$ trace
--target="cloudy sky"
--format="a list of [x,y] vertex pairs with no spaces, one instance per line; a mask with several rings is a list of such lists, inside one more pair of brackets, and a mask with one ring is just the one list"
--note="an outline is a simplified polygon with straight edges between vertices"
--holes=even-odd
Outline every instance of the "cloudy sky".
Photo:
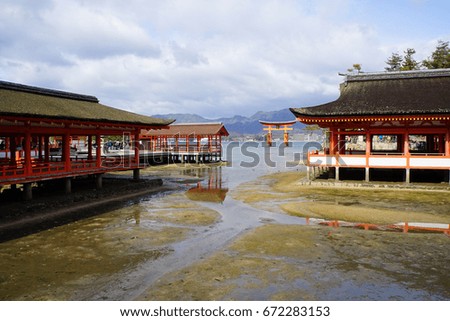
[[196,113],[208,118],[226,117],[238,114],[249,116],[258,111],[270,111],[293,107],[309,106],[333,100],[338,97],[338,85],[342,79],[337,72],[345,72],[355,63],[361,63],[363,71],[383,71],[386,59],[394,52],[402,53],[409,47],[417,50],[416,59],[421,60],[430,55],[439,40],[450,41],[450,1],[442,0],[190,0],[0,0],[0,79],[8,81],[69,91],[97,96],[103,104],[147,115],[173,113]]

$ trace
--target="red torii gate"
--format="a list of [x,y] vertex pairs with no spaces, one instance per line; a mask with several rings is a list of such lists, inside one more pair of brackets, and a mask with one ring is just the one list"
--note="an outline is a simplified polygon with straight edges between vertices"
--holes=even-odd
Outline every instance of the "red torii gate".
[[296,120],[288,121],[264,121],[260,120],[259,122],[264,126],[263,130],[268,132],[266,136],[266,142],[268,146],[272,146],[273,139],[272,135],[272,131],[284,131],[283,137],[284,139],[284,143],[287,147],[289,143],[289,135],[288,131],[293,130],[292,126],[296,123]]

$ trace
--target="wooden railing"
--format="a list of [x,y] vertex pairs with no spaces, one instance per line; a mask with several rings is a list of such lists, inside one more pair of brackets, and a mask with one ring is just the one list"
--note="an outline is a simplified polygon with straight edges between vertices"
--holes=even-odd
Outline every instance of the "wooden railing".
[[218,153],[222,150],[220,146],[210,146],[212,147],[206,146],[202,146],[199,148],[196,146],[189,146],[189,148],[186,147],[188,146],[177,146],[179,147],[172,146],[169,146],[165,147],[156,147],[152,149],[148,150],[143,150],[146,152],[188,152],[199,153],[197,152],[206,153]]
[[15,179],[22,180],[33,177],[42,179],[43,178],[57,176],[57,177],[72,176],[82,173],[97,173],[114,170],[127,170],[142,167],[135,161],[134,157],[111,157],[107,158],[102,158],[101,161],[100,166],[97,166],[97,161],[95,160],[80,159],[71,161],[69,168],[66,168],[66,163],[62,161],[43,162],[33,159],[31,163],[31,170],[28,171],[23,160],[16,163],[16,165],[8,164],[4,162],[0,164],[0,184],[2,181],[10,181]]
[[406,155],[402,153],[370,154],[371,155],[360,154],[356,155],[346,154],[327,154],[315,152],[308,153],[308,162],[309,166],[329,166],[350,167],[399,168],[435,169],[450,169],[450,156],[446,156],[442,153],[420,154],[412,154]]

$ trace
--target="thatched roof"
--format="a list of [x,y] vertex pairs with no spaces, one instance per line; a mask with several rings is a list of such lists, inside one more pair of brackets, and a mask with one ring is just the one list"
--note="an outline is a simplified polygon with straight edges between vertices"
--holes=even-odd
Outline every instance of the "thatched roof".
[[450,69],[437,69],[435,70],[428,70],[397,72],[376,73],[352,75],[347,75],[346,81],[342,84],[340,96],[336,101],[308,108],[290,108],[291,112],[298,117],[320,117],[355,116],[399,115],[450,114]]
[[46,118],[68,120],[76,120],[96,122],[118,123],[142,126],[166,126],[173,122],[173,120],[162,119],[145,116],[129,112],[100,104],[97,97],[67,92],[0,81],[0,115],[18,117]]
[[169,137],[184,136],[194,137],[199,136],[205,137],[209,135],[213,135],[228,136],[229,134],[225,127],[223,123],[187,123],[185,124],[173,124],[169,127],[164,129],[158,130],[142,130],[140,134],[144,137],[157,136],[165,136]]

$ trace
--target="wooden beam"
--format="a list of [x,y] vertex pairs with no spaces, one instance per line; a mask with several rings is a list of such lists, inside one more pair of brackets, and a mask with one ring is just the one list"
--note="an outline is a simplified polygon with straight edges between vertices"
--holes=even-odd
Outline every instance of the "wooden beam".
[[49,163],[50,159],[50,146],[49,142],[50,136],[46,135],[44,137],[44,161],[47,163]]
[[101,159],[101,136],[98,132],[96,135],[96,167],[100,168],[102,164]]
[[447,128],[447,130],[445,134],[445,154],[446,156],[450,156],[450,128]]
[[24,151],[25,165],[25,174],[27,175],[31,175],[32,171],[32,168],[31,163],[32,165],[31,158],[31,135],[28,131],[25,135],[24,144],[22,147]]
[[139,136],[140,130],[136,130],[134,134],[135,145],[134,152],[135,150],[134,158],[134,162],[138,167],[139,165],[140,157],[139,159],[140,151],[140,147]]
[[67,134],[63,136],[62,153],[62,158],[64,162],[65,169],[68,173],[71,169],[71,164],[70,153],[71,149],[70,142],[70,135]]

